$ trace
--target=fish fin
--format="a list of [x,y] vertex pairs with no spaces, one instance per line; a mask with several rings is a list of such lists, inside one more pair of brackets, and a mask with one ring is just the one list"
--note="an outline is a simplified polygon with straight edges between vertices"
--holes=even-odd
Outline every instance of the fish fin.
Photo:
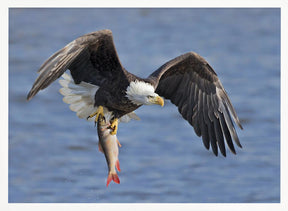
[[109,183],[113,180],[115,183],[120,184],[120,180],[117,174],[115,173],[109,173],[107,180],[107,182],[106,186],[108,187]]
[[104,153],[103,149],[99,141],[98,144],[98,148],[100,152]]
[[123,147],[122,146],[119,141],[117,137],[117,142],[119,147]]
[[121,171],[120,166],[119,160],[117,160],[116,163],[116,167],[119,172]]

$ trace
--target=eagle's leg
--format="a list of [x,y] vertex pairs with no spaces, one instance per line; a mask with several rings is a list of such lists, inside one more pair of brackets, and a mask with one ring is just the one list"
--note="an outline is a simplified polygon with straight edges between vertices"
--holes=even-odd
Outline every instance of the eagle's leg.
[[103,107],[104,106],[98,106],[97,110],[92,114],[91,115],[87,117],[87,119],[90,118],[95,117],[93,116],[97,116],[95,118],[95,124],[98,120],[100,115],[104,116]]
[[111,126],[110,126],[112,130],[110,133],[112,135],[116,135],[118,128],[118,118],[114,118],[111,123]]

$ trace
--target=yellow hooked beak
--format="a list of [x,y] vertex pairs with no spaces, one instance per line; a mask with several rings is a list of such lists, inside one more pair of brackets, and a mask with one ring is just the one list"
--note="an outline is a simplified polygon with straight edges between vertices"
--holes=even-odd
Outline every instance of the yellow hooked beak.
[[149,101],[153,104],[161,105],[162,108],[164,106],[164,102],[163,98],[159,97],[161,96],[158,96],[151,98]]

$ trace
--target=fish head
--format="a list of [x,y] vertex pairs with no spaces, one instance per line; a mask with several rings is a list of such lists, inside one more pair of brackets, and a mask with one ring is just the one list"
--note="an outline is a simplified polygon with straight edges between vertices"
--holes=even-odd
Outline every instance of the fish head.
[[110,127],[111,124],[109,120],[102,115],[99,115],[97,123],[98,133],[100,132],[101,134],[101,136],[105,136],[113,130]]

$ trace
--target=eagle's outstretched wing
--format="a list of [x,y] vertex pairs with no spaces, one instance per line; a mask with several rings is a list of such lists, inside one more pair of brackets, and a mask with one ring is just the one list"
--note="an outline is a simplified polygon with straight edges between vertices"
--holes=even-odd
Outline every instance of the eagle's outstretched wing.
[[218,147],[223,155],[226,156],[224,137],[224,135],[228,146],[233,153],[236,153],[232,140],[241,148],[241,145],[233,124],[232,121],[231,116],[236,124],[242,129],[240,122],[234,109],[225,90],[212,67],[201,57],[197,54],[193,52],[189,52],[174,59],[166,63],[153,73],[150,75],[149,79],[154,82],[156,87],[156,92],[167,99],[170,99],[172,103],[176,105],[183,118],[187,120],[194,128],[195,132],[198,136],[202,136],[203,142],[206,148],[209,149],[210,144],[215,155],[218,155]]
[[124,75],[124,70],[120,62],[113,42],[112,33],[110,30],[103,30],[84,35],[76,39],[54,54],[38,69],[39,75],[27,97],[28,101],[39,92],[38,91],[45,88],[58,78],[68,69],[70,70],[75,84],[79,84],[82,81],[100,86],[106,81],[114,81],[114,79]]

